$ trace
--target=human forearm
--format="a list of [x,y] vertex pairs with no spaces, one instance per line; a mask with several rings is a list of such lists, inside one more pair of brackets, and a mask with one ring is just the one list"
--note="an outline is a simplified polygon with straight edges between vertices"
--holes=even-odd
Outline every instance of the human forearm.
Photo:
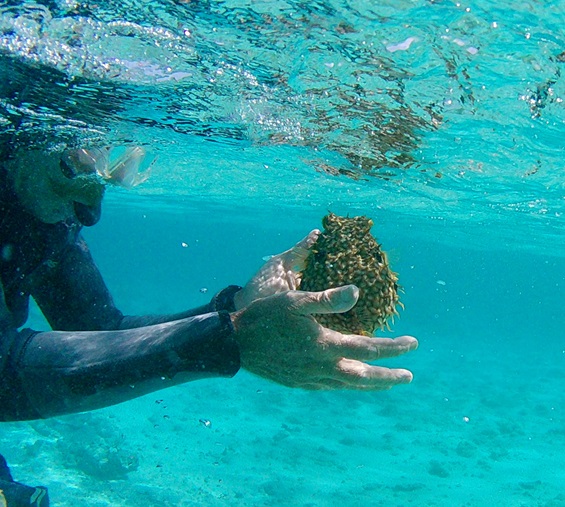
[[122,318],[118,325],[118,329],[129,329],[175,321],[200,315],[212,312],[226,311],[230,312],[235,310],[234,300],[234,296],[241,288],[240,286],[230,285],[216,294],[207,304],[181,312],[174,314],[133,316],[127,315]]
[[2,397],[0,420],[27,420],[89,410],[119,403],[173,385],[209,377],[232,376],[239,370],[239,350],[233,338],[233,327],[228,313],[223,311],[157,325],[120,331],[29,333],[18,338],[14,344],[9,362],[2,375],[3,384],[11,388]]

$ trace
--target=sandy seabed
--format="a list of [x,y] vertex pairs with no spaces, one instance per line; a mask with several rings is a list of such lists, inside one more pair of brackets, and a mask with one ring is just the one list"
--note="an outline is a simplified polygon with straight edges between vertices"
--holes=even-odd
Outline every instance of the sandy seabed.
[[222,506],[245,505],[270,506],[386,506],[562,506],[565,501],[562,485],[565,480],[563,406],[556,388],[564,382],[564,370],[532,364],[509,370],[519,359],[510,354],[502,364],[497,356],[486,359],[472,354],[438,353],[422,348],[412,363],[416,376],[414,383],[385,393],[317,393],[284,389],[242,372],[233,379],[206,380],[158,392],[111,409],[41,421],[3,425],[2,447],[18,480],[47,485],[56,506]]

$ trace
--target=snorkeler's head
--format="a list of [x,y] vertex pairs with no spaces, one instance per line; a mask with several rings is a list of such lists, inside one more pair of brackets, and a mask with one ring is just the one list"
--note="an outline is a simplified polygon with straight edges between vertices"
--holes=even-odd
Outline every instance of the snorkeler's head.
[[149,172],[140,173],[139,168],[145,154],[142,148],[132,147],[110,160],[111,148],[78,149],[68,150],[61,154],[49,153],[39,150],[27,150],[21,149],[12,157],[7,165],[9,175],[16,195],[23,206],[38,219],[46,223],[56,223],[73,217],[85,226],[92,226],[99,221],[101,214],[101,206],[106,182],[128,188],[134,186],[147,179]]
[[11,181],[13,190],[18,200],[24,208],[42,222],[51,224],[74,218],[84,225],[93,225],[99,220],[101,213],[101,204],[105,189],[104,182],[93,173],[70,174],[60,154],[46,152],[42,150],[19,149],[6,163],[8,177]]

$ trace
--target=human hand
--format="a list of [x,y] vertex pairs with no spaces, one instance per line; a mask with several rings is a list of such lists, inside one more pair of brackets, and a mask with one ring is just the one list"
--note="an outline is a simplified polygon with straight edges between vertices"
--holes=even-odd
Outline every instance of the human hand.
[[413,373],[404,369],[393,369],[372,365],[365,362],[401,355],[417,348],[418,340],[409,336],[402,336],[396,339],[367,337],[358,335],[345,335],[319,325],[311,315],[318,313],[340,313],[351,309],[357,301],[360,291],[353,284],[320,292],[288,291],[256,300],[245,308],[232,314],[235,331],[235,338],[239,345],[242,365],[248,371],[286,386],[315,390],[345,389],[366,390],[385,390],[397,385],[411,382]]
[[312,231],[292,248],[269,259],[246,285],[234,296],[234,303],[237,311],[249,305],[252,301],[285,291],[296,290],[300,283],[301,273],[305,267],[305,263],[309,250],[319,237],[320,231],[316,229]]

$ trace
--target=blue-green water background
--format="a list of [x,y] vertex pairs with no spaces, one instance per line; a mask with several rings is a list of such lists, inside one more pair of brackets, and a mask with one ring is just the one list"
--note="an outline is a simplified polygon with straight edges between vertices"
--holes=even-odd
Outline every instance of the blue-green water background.
[[[3,12],[2,50],[24,62],[43,63],[65,75],[114,82],[127,91],[127,110],[109,114],[99,125],[67,123],[65,112],[28,107],[44,119],[26,126],[31,131],[55,124],[61,137],[70,131],[90,140],[143,143],[159,157],[149,182],[131,191],[109,190],[101,223],[84,233],[120,309],[135,314],[178,311],[205,302],[214,292],[231,283],[243,283],[260,267],[264,257],[284,250],[317,226],[325,212],[369,214],[404,288],[404,309],[388,335],[413,334],[421,341],[417,352],[387,363],[412,369],[414,382],[385,393],[313,393],[285,389],[240,371],[234,379],[197,382],[93,413],[2,427],[2,448],[19,479],[48,485],[56,505],[123,506],[145,505],[386,506],[560,506],[565,502],[565,473],[563,295],[565,269],[563,147],[565,136],[560,54],[565,48],[563,2],[476,2],[390,2],[376,6],[363,2],[275,2],[103,3],[98,10],[64,1],[35,11],[6,6]],[[45,327],[38,310],[32,311],[30,326]],[[389,145],[382,141],[384,128],[397,129]],[[394,47],[414,38],[405,50]]]

